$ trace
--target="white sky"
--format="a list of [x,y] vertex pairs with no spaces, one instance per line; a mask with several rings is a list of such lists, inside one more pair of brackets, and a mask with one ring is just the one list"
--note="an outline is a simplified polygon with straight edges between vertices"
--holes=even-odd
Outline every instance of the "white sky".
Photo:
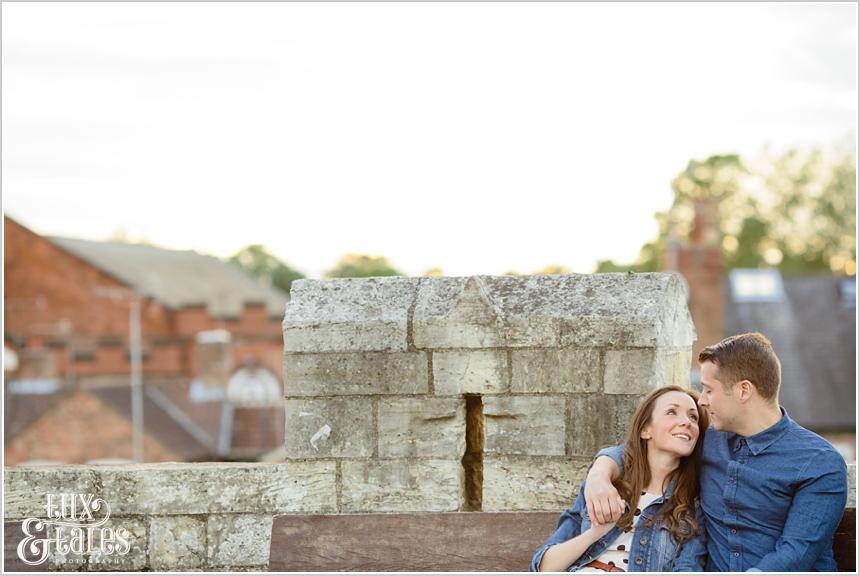
[[162,246],[227,256],[249,243],[261,243],[289,264],[316,277],[347,252],[382,254],[410,275],[438,265],[449,275],[530,272],[551,263],[590,273],[597,259],[632,260],[657,231],[653,215],[671,203],[670,180],[692,159],[720,153],[756,154],[765,146],[855,144],[857,117],[857,6],[816,4],[346,3],[149,3],[2,3],[3,189],[5,212],[42,234],[104,239],[119,230]]

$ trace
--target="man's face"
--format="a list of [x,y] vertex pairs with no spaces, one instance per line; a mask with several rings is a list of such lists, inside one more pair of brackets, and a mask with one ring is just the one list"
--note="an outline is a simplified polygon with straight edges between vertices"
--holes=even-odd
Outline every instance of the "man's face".
[[710,421],[716,430],[731,432],[734,431],[736,421],[738,417],[738,410],[740,405],[736,397],[737,383],[733,383],[728,393],[722,383],[718,378],[718,368],[714,363],[707,361],[701,364],[701,383],[703,389],[698,403],[708,411],[710,416]]

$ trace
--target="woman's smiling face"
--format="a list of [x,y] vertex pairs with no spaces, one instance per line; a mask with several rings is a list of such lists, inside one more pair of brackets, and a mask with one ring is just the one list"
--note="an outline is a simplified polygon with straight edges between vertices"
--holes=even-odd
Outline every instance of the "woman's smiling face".
[[696,403],[692,397],[686,393],[670,390],[656,399],[650,421],[641,432],[640,436],[647,441],[649,452],[655,450],[681,457],[689,456],[695,448],[699,433],[699,413]]

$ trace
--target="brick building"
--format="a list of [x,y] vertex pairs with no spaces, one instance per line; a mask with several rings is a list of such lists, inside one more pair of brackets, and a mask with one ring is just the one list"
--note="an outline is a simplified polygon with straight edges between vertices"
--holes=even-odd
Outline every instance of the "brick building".
[[[262,284],[225,262],[190,251],[173,251],[146,245],[91,241],[41,236],[8,217],[4,217],[4,346],[18,358],[14,370],[4,371],[6,407],[6,444],[44,445],[32,438],[28,444],[21,435],[35,434],[42,415],[69,402],[110,407],[115,417],[128,420],[130,412],[104,400],[109,390],[128,389],[131,369],[130,330],[137,318],[141,339],[141,372],[147,405],[154,402],[143,422],[153,428],[151,455],[161,454],[169,459],[250,458],[283,442],[283,411],[279,386],[282,370],[281,322],[288,295]],[[172,448],[162,433],[166,417],[206,449]],[[87,459],[115,458],[110,449],[66,452]],[[44,457],[35,448],[20,458],[54,459],[43,446]],[[233,378],[253,367],[254,377]],[[167,443],[162,452],[154,447],[158,442]],[[30,422],[24,425],[20,414],[27,415]],[[243,447],[238,455],[233,447]]]

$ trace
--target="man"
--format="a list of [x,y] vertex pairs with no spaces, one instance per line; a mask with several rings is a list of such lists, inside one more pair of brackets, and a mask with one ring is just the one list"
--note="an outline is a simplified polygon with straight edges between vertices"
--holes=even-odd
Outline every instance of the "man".
[[[712,427],[705,432],[700,480],[700,498],[708,544],[697,553],[708,556],[705,566],[710,571],[837,571],[837,566],[832,551],[833,535],[843,513],[847,497],[847,470],[843,458],[827,441],[792,421],[777,401],[782,369],[769,340],[760,333],[747,333],[728,338],[700,352],[702,392],[698,403],[708,410]],[[601,523],[613,522],[622,514],[623,503],[609,480],[620,472],[621,446],[602,450],[588,475],[585,497],[590,517]],[[676,566],[681,571],[695,568]]]

